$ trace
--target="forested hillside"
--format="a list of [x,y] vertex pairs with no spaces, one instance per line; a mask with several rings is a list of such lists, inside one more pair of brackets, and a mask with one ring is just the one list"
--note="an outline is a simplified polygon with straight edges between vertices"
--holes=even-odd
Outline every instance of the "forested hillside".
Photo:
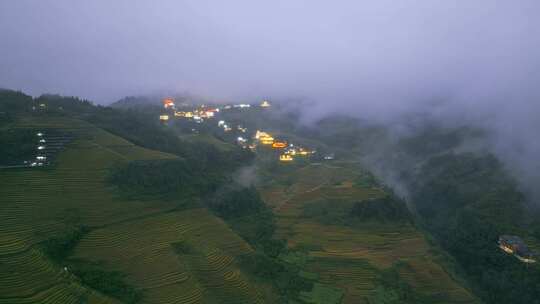
[[304,130],[306,136],[317,137],[330,144],[353,151],[360,156],[359,160],[376,174],[381,181],[405,197],[417,215],[418,223],[432,234],[437,242],[455,258],[459,267],[478,295],[487,303],[540,303],[540,268],[536,265],[527,265],[497,248],[498,237],[505,234],[518,235],[525,239],[529,246],[538,250],[540,242],[539,208],[534,198],[525,195],[510,172],[486,147],[486,135],[484,130],[468,127],[448,128],[431,121],[409,128],[405,135],[397,135],[390,127],[364,122],[350,118],[337,117],[320,121],[317,128]]
[[[153,111],[125,108],[120,110],[99,106],[77,98],[49,95],[33,98],[20,93],[8,91],[0,95],[0,103],[7,112],[2,122],[7,154],[16,164],[25,159],[24,153],[13,153],[15,144],[24,151],[27,141],[30,158],[34,156],[36,140],[44,140],[43,146],[50,145],[53,138],[66,139],[50,154],[51,160],[35,167],[24,162],[19,166],[4,166],[0,172],[2,197],[1,214],[3,246],[0,250],[1,303],[329,303],[478,303],[449,257],[417,228],[414,215],[407,210],[403,201],[380,183],[354,159],[343,153],[339,161],[322,163],[322,157],[305,158],[289,164],[276,163],[274,150],[262,147],[253,151],[237,146],[234,136],[221,135],[215,127],[202,125],[194,133],[189,125],[161,124]],[[280,136],[286,136],[298,143],[331,150],[340,148],[325,142],[323,137],[303,137],[292,115],[270,114],[255,110],[250,112],[233,111],[222,118],[252,128],[266,125]],[[238,168],[253,168],[249,177],[238,178]],[[19,160],[8,155],[24,155]],[[18,105],[10,107],[13,99]]]

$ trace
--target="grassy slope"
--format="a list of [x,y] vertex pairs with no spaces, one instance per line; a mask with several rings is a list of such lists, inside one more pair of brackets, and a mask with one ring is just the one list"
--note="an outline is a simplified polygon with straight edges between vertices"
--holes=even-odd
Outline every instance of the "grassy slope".
[[189,135],[185,135],[181,136],[181,139],[194,144],[201,143],[206,144],[210,144],[218,148],[219,150],[224,151],[230,151],[234,149],[234,145],[227,143],[215,138],[214,136],[207,134],[187,134]]
[[[143,290],[143,303],[254,303],[263,302],[258,287],[251,284],[235,266],[235,256],[249,254],[251,249],[222,222],[204,209],[179,210],[173,202],[151,201],[124,201],[104,182],[107,169],[114,164],[137,159],[151,159],[170,158],[175,156],[142,148],[84,122],[65,118],[59,119],[34,118],[20,121],[15,127],[26,128],[62,128],[75,134],[77,138],[59,156],[56,166],[51,168],[1,171],[0,180],[1,203],[0,212],[0,303],[80,303],[84,298],[89,303],[115,303],[117,301],[81,285],[74,275],[48,260],[39,249],[38,243],[62,232],[72,221],[92,228],[75,249],[74,257],[99,262],[109,270],[119,270],[127,275],[127,281],[137,288]],[[171,243],[188,242],[196,254],[176,254]]]
[[362,176],[351,165],[333,163],[333,165],[312,164],[288,174],[274,176],[274,180],[260,189],[266,202],[272,207],[277,216],[278,236],[287,239],[290,248],[301,248],[308,252],[307,259],[303,262],[307,271],[317,275],[321,283],[340,288],[344,291],[343,303],[367,303],[367,298],[373,294],[376,282],[377,270],[386,269],[399,260],[406,262],[408,267],[400,268],[400,276],[418,292],[423,295],[435,299],[437,303],[477,303],[476,298],[451,278],[437,262],[437,258],[432,252],[429,245],[422,234],[412,224],[394,223],[363,223],[356,225],[325,224],[311,218],[306,218],[304,208],[310,202],[321,198],[348,201],[380,196],[383,192],[379,189],[362,186],[357,182]]

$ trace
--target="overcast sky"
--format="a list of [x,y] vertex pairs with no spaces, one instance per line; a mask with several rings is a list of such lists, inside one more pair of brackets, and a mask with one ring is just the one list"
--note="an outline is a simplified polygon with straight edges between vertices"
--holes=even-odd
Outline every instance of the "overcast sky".
[[410,112],[427,112],[453,123],[467,121],[490,126],[499,136],[498,145],[510,155],[526,169],[531,167],[540,172],[540,23],[540,0],[448,0],[296,1],[292,0],[254,1],[91,0],[0,0],[0,87],[18,89],[36,95],[46,92],[80,96],[101,103],[110,103],[126,95],[187,91],[224,100],[252,101],[256,98],[302,98],[315,102],[307,117],[317,117],[333,111],[386,120]]
[[0,5],[0,86],[24,90],[34,94],[49,92],[81,96],[105,104],[126,95],[149,93],[162,90],[177,91],[187,90],[222,98],[246,98],[264,95],[312,97],[322,100],[339,99],[356,102],[369,98],[370,104],[391,100],[406,107],[405,100],[412,98],[461,97],[471,90],[485,98],[507,94],[515,95],[515,90],[537,90],[540,60],[540,1],[532,0],[504,1],[491,0],[361,1],[217,1],[69,0],[1,0]]

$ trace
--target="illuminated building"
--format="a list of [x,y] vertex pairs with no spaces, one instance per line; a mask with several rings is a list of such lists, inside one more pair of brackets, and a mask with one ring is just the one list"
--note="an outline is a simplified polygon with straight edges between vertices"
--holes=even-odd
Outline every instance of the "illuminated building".
[[167,98],[163,99],[163,104],[164,108],[168,109],[169,108],[174,108],[175,105],[173,99],[171,98]]
[[159,117],[160,121],[164,122],[169,120],[169,115],[160,115]]
[[505,252],[509,254],[513,254],[516,257],[521,261],[527,263],[532,263],[536,262],[536,254],[529,250],[527,246],[521,238],[517,236],[507,235],[501,235],[498,242],[500,248]]
[[264,132],[257,130],[255,135],[255,139],[259,140],[266,139],[270,139],[274,140],[273,139],[269,133]]
[[286,150],[285,153],[285,154],[294,156],[295,154],[296,156],[296,149],[292,148],[290,148]]
[[264,100],[260,105],[260,107],[265,108],[267,108],[271,106],[269,102],[266,100]]
[[279,158],[280,161],[284,162],[288,162],[293,161],[293,157],[291,155],[285,154],[281,154]]
[[301,148],[299,148],[297,152],[299,154],[297,155],[306,156],[311,154],[315,152],[313,151],[311,151],[307,149]]
[[268,134],[261,136],[259,136],[259,140],[262,144],[267,145],[272,145],[274,142],[274,138]]
[[202,123],[204,121],[202,117],[198,115],[193,115],[193,120],[197,123]]
[[281,149],[286,147],[288,143],[284,142],[275,141],[274,143],[273,141],[272,148]]

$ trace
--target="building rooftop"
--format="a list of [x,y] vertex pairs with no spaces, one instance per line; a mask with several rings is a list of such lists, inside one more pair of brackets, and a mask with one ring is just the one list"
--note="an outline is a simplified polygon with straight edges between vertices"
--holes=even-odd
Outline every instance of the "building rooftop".
[[519,236],[511,235],[501,235],[499,238],[499,245],[506,247],[511,249],[512,253],[513,253],[518,256],[525,257],[532,257],[536,256],[536,253],[532,252],[525,243]]

